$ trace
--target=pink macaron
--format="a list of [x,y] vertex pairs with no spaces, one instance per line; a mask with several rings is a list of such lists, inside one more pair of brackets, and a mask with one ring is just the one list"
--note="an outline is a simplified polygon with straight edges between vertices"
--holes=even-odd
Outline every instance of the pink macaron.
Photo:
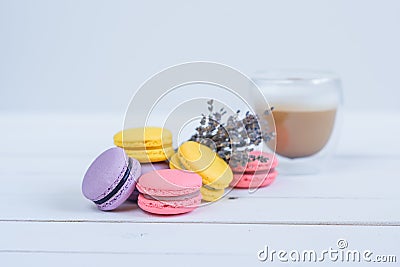
[[165,169],[161,170],[156,170],[145,174],[140,177],[137,186],[140,193],[138,199],[138,204],[141,209],[151,213],[169,215],[186,213],[192,211],[201,204],[201,198],[200,189],[202,185],[202,178],[197,174],[174,169]]
[[[240,188],[258,188],[267,186],[271,184],[275,179],[278,173],[274,168],[279,164],[274,154],[267,153],[260,151],[253,151],[249,153],[250,158],[255,156],[256,160],[250,161],[244,166],[239,166],[232,167],[233,175],[233,179],[230,185],[231,187]],[[262,162],[256,158],[261,155],[269,160]]]

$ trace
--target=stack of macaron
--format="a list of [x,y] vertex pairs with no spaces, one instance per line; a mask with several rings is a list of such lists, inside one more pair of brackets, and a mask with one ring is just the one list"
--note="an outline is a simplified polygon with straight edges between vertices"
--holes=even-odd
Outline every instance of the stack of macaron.
[[202,182],[201,177],[194,173],[185,172],[178,170],[165,169],[146,173],[140,177],[140,181],[137,185],[140,193],[138,199],[138,206],[148,212],[158,214],[179,214],[191,211],[200,205],[201,201],[200,189]]
[[[232,168],[210,148],[197,142],[189,141],[182,144],[175,153],[172,144],[172,135],[169,130],[158,127],[130,128],[119,132],[114,137],[114,142],[116,146],[105,151],[95,159],[89,167],[84,177],[82,185],[82,191],[85,197],[94,202],[100,210],[114,210],[127,200],[137,201],[139,207],[146,212],[157,214],[180,214],[192,211],[201,204],[201,201],[216,201],[223,196],[227,187],[246,188],[256,188],[269,185],[277,177],[275,169],[277,162],[272,155],[263,153],[269,160],[265,162],[252,161],[245,166],[240,166]],[[251,152],[252,157],[257,157],[262,152]]]
[[161,162],[166,160],[171,157],[174,152],[172,145],[172,133],[166,129],[158,127],[144,127],[140,128],[132,128],[123,130],[114,135],[114,143],[116,146],[124,149],[129,157],[136,158],[140,163],[157,162]]

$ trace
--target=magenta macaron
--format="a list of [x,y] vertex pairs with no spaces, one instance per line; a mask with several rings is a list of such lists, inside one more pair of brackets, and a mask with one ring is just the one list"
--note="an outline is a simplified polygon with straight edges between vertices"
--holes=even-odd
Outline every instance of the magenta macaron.
[[[255,188],[264,187],[270,185],[275,179],[278,173],[275,168],[277,166],[278,162],[274,154],[267,153],[260,151],[253,151],[249,153],[249,156],[254,156],[257,160],[250,161],[244,166],[240,166],[232,167],[233,175],[233,179],[230,185],[231,187],[240,188]],[[261,155],[269,160],[265,162],[261,162],[256,158]]]
[[137,184],[137,187],[140,193],[138,199],[138,204],[140,208],[150,213],[159,214],[180,214],[192,211],[201,204],[201,198],[200,189],[202,185],[202,178],[197,174],[174,169],[163,169],[149,172],[141,176]]
[[115,209],[123,203],[131,195],[134,190],[137,180],[141,173],[141,167],[139,162],[135,159],[127,157],[123,149],[115,147],[105,151],[94,160],[89,167],[84,177],[82,184],[82,191],[84,196],[95,203],[100,210],[111,210]]

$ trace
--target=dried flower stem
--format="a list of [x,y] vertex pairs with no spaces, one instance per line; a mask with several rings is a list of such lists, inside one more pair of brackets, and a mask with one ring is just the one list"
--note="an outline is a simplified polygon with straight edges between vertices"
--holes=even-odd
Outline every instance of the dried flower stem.
[[[262,133],[257,116],[252,114],[248,111],[243,119],[239,119],[240,111],[239,109],[234,115],[229,116],[225,123],[221,122],[223,117],[227,112],[222,108],[218,111],[214,113],[213,99],[207,101],[209,114],[208,116],[202,114],[202,118],[200,121],[200,125],[195,129],[196,133],[188,140],[198,142],[211,148],[225,161],[229,164],[234,167],[239,164],[245,166],[250,161],[258,160],[265,163],[268,159],[262,156],[247,155],[257,146],[263,141],[266,142],[270,141],[274,136],[274,132]],[[269,115],[272,109],[266,111],[264,115]]]

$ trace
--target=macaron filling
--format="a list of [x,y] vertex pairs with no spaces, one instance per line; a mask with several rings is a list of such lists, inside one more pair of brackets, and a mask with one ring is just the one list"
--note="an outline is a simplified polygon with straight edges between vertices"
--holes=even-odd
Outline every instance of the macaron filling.
[[199,196],[200,192],[199,190],[195,191],[195,192],[183,195],[177,196],[152,196],[147,194],[143,194],[143,197],[150,200],[155,200],[168,202],[171,201],[176,201],[188,199],[194,198],[198,196]]
[[128,160],[128,165],[125,173],[120,181],[112,191],[104,197],[98,200],[94,201],[93,202],[98,205],[99,205],[103,204],[109,200],[116,194],[117,194],[120,189],[124,186],[128,179],[130,175],[133,163],[132,159],[130,157]]
[[209,190],[218,191],[222,189],[220,189],[214,188],[209,186],[205,184],[204,184],[201,186]]
[[141,151],[154,150],[167,149],[171,148],[171,145],[173,144],[164,144],[164,145],[149,147],[126,147],[124,148],[128,150]]

